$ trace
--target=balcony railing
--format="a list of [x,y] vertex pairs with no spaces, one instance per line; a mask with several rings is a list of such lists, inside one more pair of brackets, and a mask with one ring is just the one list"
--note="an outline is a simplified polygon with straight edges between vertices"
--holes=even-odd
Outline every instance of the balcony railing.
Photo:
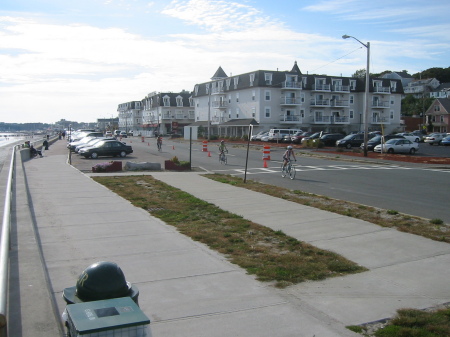
[[349,101],[347,100],[331,100],[331,102],[330,102],[332,107],[348,107],[349,105]]
[[281,97],[281,104],[284,105],[300,105],[302,102],[300,98],[292,97]]
[[228,118],[224,116],[220,117],[222,116],[215,116],[211,118],[211,124],[220,124],[224,123],[228,121]]
[[390,124],[390,119],[387,117],[383,117],[375,116],[377,117],[372,117],[372,124]]
[[335,92],[346,92],[346,93],[350,92],[350,86],[337,85],[333,85],[333,89],[331,89]]
[[286,82],[282,82],[282,89],[302,89],[303,87],[303,86],[302,82],[296,82],[284,81]]
[[388,108],[389,106],[389,102],[387,101],[372,101],[371,103],[371,107],[376,108]]
[[312,86],[312,90],[317,91],[330,91],[330,85],[328,84],[315,84]]
[[162,115],[162,119],[173,119],[174,117],[174,116],[168,113],[163,113]]
[[386,87],[376,86],[374,88],[374,93],[390,93],[390,87]]
[[311,106],[330,106],[330,100],[328,99],[323,99],[321,100],[311,100],[310,103]]
[[297,123],[302,121],[302,119],[301,115],[280,115],[280,122],[285,122],[290,123],[288,122],[293,122]]
[[343,117],[335,116],[316,116],[314,119],[314,123],[319,124],[349,124],[349,117],[347,116],[341,116]]
[[214,108],[226,108],[227,106],[227,102],[225,101],[212,101],[211,107],[212,106]]

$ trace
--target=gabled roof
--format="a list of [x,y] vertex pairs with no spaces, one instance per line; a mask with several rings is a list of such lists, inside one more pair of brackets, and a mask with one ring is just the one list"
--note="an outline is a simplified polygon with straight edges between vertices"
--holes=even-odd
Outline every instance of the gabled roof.
[[212,80],[216,80],[224,78],[227,78],[228,77],[224,71],[221,67],[220,65],[219,67],[211,79]]
[[290,73],[294,73],[300,75],[302,74],[297,64],[297,61],[295,61],[294,65],[291,71],[290,72]]
[[444,108],[446,112],[450,114],[450,99],[446,99],[445,98],[441,99],[437,99],[437,100]]

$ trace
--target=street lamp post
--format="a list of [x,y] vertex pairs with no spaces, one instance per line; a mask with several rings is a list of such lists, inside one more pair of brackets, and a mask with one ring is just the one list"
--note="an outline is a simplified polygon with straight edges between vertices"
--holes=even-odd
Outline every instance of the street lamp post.
[[369,75],[370,53],[370,42],[367,42],[367,44],[365,44],[358,39],[352,36],[347,35],[343,35],[342,37],[343,39],[352,38],[357,41],[365,47],[366,47],[367,51],[367,61],[366,70],[365,89],[365,93],[364,116],[364,156],[367,157],[368,130],[369,107]]

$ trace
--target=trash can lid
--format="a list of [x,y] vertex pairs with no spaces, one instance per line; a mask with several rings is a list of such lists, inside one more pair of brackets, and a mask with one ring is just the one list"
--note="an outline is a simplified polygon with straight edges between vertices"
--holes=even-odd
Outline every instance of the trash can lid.
[[129,297],[138,296],[138,290],[126,281],[125,277],[121,269],[116,263],[101,261],[91,265],[80,274],[75,287],[72,287],[64,289],[63,296],[68,303],[75,303],[92,301],[131,296]]

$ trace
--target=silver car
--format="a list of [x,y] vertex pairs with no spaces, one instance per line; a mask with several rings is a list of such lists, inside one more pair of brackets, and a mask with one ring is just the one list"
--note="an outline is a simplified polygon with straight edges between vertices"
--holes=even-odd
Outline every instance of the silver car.
[[386,143],[375,146],[374,151],[375,152],[381,152],[382,149],[384,153],[394,154],[392,153],[407,153],[414,154],[418,151],[419,147],[419,143],[415,142],[411,142],[410,140],[406,139],[391,139],[387,141],[386,142]]
[[444,138],[445,138],[447,134],[445,133],[433,133],[429,135],[424,139],[424,142],[429,144],[432,145],[436,144],[440,145],[443,139]]

